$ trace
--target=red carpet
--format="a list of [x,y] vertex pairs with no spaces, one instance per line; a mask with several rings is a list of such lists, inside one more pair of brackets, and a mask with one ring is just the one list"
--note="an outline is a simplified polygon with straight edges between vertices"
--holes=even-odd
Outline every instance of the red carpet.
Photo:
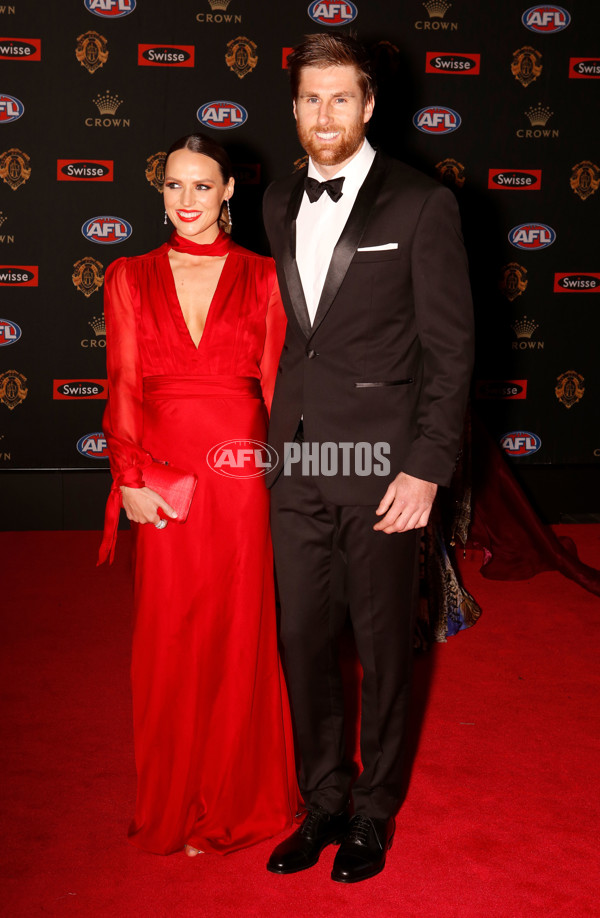
[[[348,888],[328,880],[335,849],[327,849],[315,869],[289,877],[272,876],[263,869],[272,843],[225,857],[146,856],[127,844],[125,836],[135,791],[128,686],[130,597],[124,537],[112,570],[95,568],[98,533],[0,533],[4,561],[2,745],[2,912],[11,918],[42,915],[79,916],[259,918],[381,918],[588,918],[599,913],[599,673],[600,601],[556,572],[518,583],[486,581],[478,574],[479,554],[463,563],[465,583],[484,609],[480,623],[417,660],[413,774],[386,871],[372,880]],[[557,531],[574,539],[582,560],[600,568],[600,526],[557,526]]]

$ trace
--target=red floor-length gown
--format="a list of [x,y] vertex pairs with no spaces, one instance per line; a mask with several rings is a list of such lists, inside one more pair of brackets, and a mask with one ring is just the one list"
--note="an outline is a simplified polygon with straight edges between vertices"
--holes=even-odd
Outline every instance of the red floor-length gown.
[[109,399],[104,421],[114,481],[109,504],[101,560],[114,548],[114,520],[121,484],[140,485],[150,456],[197,474],[198,483],[187,521],[158,530],[151,524],[135,526],[135,620],[132,661],[133,712],[138,793],[130,840],[145,851],[168,854],[189,844],[208,852],[227,853],[267,838],[290,826],[297,803],[289,709],[277,650],[272,558],[268,520],[268,494],[262,478],[234,478],[218,475],[206,461],[212,447],[229,440],[266,440],[267,413],[286,324],[272,260],[242,249],[221,232],[213,249],[227,255],[198,348],[190,337],[179,303],[168,254],[171,248],[190,251],[189,243],[174,233],[168,243],[143,256],[116,260],[106,273],[106,311]]

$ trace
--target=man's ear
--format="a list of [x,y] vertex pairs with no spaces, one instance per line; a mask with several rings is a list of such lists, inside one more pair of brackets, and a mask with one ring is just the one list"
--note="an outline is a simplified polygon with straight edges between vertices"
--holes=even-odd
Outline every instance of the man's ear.
[[294,98],[293,103],[293,114],[295,119],[297,120],[297,114],[296,101]]

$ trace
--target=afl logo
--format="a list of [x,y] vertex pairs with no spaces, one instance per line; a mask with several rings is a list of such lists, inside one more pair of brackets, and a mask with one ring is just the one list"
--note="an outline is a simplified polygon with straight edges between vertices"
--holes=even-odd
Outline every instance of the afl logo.
[[215,129],[222,130],[232,129],[240,126],[246,122],[248,118],[248,113],[244,107],[234,102],[221,100],[206,103],[199,108],[197,112],[197,118],[203,126]]
[[534,433],[526,431],[514,431],[504,434],[500,441],[502,447],[509,456],[514,457],[521,457],[530,455],[536,452],[541,448],[542,442],[539,436]]
[[568,27],[570,23],[571,19],[569,12],[565,9],[559,6],[545,4],[529,8],[523,13],[522,22],[525,27],[534,32],[543,34],[559,32]]
[[80,454],[89,458],[96,459],[108,459],[109,457],[105,435],[101,432],[96,432],[87,434],[81,437],[77,443],[77,449]]
[[514,247],[525,250],[538,250],[543,249],[551,245],[556,240],[556,233],[551,227],[544,224],[530,223],[519,225],[513,228],[508,235],[509,241]]
[[7,94],[0,93],[0,124],[5,124],[18,120],[23,114],[25,109],[23,103],[18,99]]
[[461,118],[459,114],[453,110],[448,108],[436,106],[429,106],[418,111],[413,118],[413,124],[419,130],[425,133],[438,135],[452,132],[458,129],[461,124]]
[[318,0],[309,5],[308,10],[309,17],[314,21],[323,25],[332,26],[344,25],[354,20],[358,14],[358,10],[356,6],[347,0],[344,2],[322,2],[322,0]]
[[120,18],[128,15],[135,9],[137,0],[84,0],[84,4],[87,10],[95,15],[105,18]]
[[272,447],[261,441],[249,439],[223,441],[211,449],[207,455],[206,460],[209,467],[218,474],[225,477],[246,479],[264,476],[276,466],[278,461],[278,454]]
[[98,216],[86,221],[82,227],[82,233],[86,239],[95,243],[108,245],[123,242],[131,236],[133,231],[131,225],[126,221],[120,218],[111,216]]
[[11,345],[18,341],[22,334],[21,329],[17,324],[5,319],[0,319],[0,347]]

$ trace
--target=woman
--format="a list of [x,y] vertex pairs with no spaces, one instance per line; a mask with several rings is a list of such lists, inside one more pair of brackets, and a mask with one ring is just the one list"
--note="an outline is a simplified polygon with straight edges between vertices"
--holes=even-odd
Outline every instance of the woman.
[[[184,848],[191,857],[200,851],[226,853],[272,836],[290,824],[297,804],[289,714],[277,651],[267,491],[261,477],[232,477],[217,473],[207,462],[214,447],[227,441],[265,441],[267,417],[285,325],[273,261],[237,246],[219,226],[234,189],[231,165],[223,147],[194,133],[172,144],[165,163],[164,206],[175,229],[168,242],[146,255],[116,260],[106,272],[105,299],[109,396],[104,422],[114,481],[99,560],[112,556],[120,498],[135,532],[135,621],[132,662],[135,752],[138,775],[137,805],[129,839],[145,851],[167,854]],[[198,475],[198,482],[187,521],[177,523],[172,506],[144,484],[144,469],[154,458]]]

